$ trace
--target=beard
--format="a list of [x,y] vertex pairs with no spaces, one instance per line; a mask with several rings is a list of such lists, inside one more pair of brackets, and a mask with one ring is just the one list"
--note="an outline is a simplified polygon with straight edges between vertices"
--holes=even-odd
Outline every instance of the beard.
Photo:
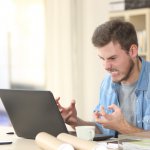
[[[127,71],[122,78],[121,78],[117,80],[114,79],[114,81],[112,77],[112,80],[115,84],[116,83],[122,83],[120,82],[128,80],[131,75],[132,71],[134,67],[134,63],[133,60],[129,59],[129,63],[130,65]],[[113,69],[111,70],[116,70],[119,71],[117,69]]]

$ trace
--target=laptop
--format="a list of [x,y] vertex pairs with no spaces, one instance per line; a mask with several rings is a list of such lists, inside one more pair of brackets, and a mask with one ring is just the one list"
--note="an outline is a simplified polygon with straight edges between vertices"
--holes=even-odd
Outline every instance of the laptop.
[[52,92],[48,91],[41,91],[21,90],[1,89],[0,90],[0,97],[5,108],[7,112],[14,129],[17,136],[22,137],[29,139],[34,139],[39,132],[46,132],[54,136],[56,136],[60,133],[68,133],[66,126],[58,108],[53,95]]
[[[0,97],[5,108],[7,112],[14,129],[17,136],[29,139],[35,139],[36,135],[40,132],[46,132],[56,137],[58,134],[62,133],[66,133],[74,135],[76,135],[77,134],[73,131],[69,132],[66,127],[65,123],[61,115],[56,103],[53,95],[52,92],[48,91],[44,91],[26,90],[20,90],[4,89],[0,89]],[[96,141],[104,140],[113,137],[112,135],[98,134],[96,134],[93,140]]]

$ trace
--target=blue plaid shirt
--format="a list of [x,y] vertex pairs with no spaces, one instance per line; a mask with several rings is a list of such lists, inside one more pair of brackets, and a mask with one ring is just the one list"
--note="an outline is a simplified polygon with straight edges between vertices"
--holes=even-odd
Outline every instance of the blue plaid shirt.
[[[148,62],[143,59],[142,60],[142,66],[138,82],[136,87],[135,94],[137,98],[136,102],[135,106],[136,105],[136,127],[141,128],[145,130],[150,130],[150,62]],[[107,112],[108,113],[112,113],[112,110],[107,110],[108,106],[112,104],[117,104],[115,105],[119,106],[118,94],[117,93],[118,84],[112,82],[111,77],[110,75],[106,75],[101,85],[100,90],[99,98],[99,102],[95,109],[95,111],[98,110],[100,110],[100,106],[103,105]],[[100,130],[102,132],[105,134],[110,134],[115,135],[116,131],[104,128],[99,124],[97,122],[97,126]]]

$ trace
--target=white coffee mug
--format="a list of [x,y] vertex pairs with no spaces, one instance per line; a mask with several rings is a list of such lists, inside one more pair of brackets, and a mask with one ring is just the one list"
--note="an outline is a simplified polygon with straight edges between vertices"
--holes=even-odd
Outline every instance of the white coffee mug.
[[95,126],[77,126],[76,128],[75,126],[76,133],[78,138],[86,140],[93,140],[93,139],[95,135]]

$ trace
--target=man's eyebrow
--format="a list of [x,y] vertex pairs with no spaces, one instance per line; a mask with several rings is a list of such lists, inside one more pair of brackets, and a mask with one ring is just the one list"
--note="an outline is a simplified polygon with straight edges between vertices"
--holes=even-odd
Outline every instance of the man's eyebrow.
[[98,56],[100,59],[104,59],[104,58],[98,55]]
[[[107,58],[106,57],[107,60],[112,59],[117,57],[117,55],[112,55],[114,56],[111,56]],[[104,60],[104,58],[103,57],[98,55],[99,58],[103,60]]]

